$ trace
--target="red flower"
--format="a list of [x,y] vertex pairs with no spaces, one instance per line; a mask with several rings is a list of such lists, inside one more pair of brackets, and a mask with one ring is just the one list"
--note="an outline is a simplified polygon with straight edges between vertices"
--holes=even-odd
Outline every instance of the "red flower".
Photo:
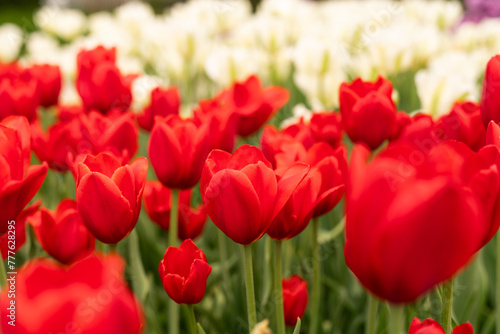
[[456,102],[449,113],[437,120],[435,125],[436,129],[435,132],[443,139],[449,139],[463,142],[473,150],[477,151],[484,146],[486,131],[481,121],[480,111],[480,107],[478,104],[471,102]]
[[111,111],[107,116],[95,111],[91,111],[87,114],[78,114],[71,117],[67,114],[57,123],[49,127],[46,134],[38,121],[31,125],[33,150],[41,161],[47,161],[52,169],[63,172],[73,167],[74,158],[82,154],[97,154],[103,152],[108,152],[128,163],[138,150],[138,130],[131,114]]
[[154,120],[155,116],[165,117],[169,115],[178,115],[181,102],[180,91],[175,87],[165,89],[158,87],[151,91],[151,102],[149,106],[145,108],[143,114],[137,116],[137,121],[140,127],[147,131],[151,131],[154,124]]
[[16,218],[24,208],[31,200],[40,188],[46,176],[48,168],[47,164],[30,166],[30,130],[28,121],[24,117],[18,116],[12,116],[3,120],[0,124],[0,202],[2,210],[0,210],[0,235],[7,231],[7,222]]
[[36,236],[44,250],[51,256],[63,264],[71,264],[88,256],[94,250],[95,240],[83,223],[81,218],[77,211],[77,207],[76,202],[70,199],[65,199],[60,202],[56,210],[56,212],[43,208],[29,220],[34,228]]
[[487,65],[483,81],[480,110],[482,122],[485,128],[487,127],[489,122],[493,120],[496,124],[500,122],[500,54],[490,59]]
[[205,294],[206,286],[206,281],[213,268],[207,263],[207,259],[202,250],[198,249],[191,239],[185,239],[179,247],[168,247],[159,265],[159,274],[165,290],[170,298],[179,304],[196,304],[200,302]]
[[238,115],[223,107],[219,103],[218,99],[214,99],[210,100],[203,100],[199,101],[199,108],[194,110],[194,118],[197,124],[208,124],[209,132],[210,149],[218,149],[229,152],[233,151],[235,140],[237,133],[239,119]]
[[142,194],[144,189],[148,167],[147,159],[142,157],[136,159],[129,165],[123,165],[114,157],[106,153],[101,153],[97,156],[87,155],[82,162],[76,167],[76,199],[78,211],[82,218],[85,225],[95,238],[105,243],[115,244],[126,237],[135,226],[140,212]]
[[[439,323],[434,320],[430,318],[423,320],[425,321],[420,321],[416,316],[412,322],[409,329],[409,334],[445,334],[445,332]],[[454,328],[451,334],[473,334],[473,326],[468,322]]]
[[263,125],[276,112],[288,102],[290,95],[288,91],[282,87],[272,86],[263,88],[258,77],[253,74],[243,82],[235,82],[233,86],[229,89],[221,92],[217,98],[223,107],[229,109],[231,113],[236,113],[239,118],[239,123],[238,134],[244,137],[247,137],[258,131]]
[[26,220],[36,213],[38,209],[41,204],[41,201],[38,201],[28,207],[19,214],[15,219],[13,224],[8,224],[8,226],[13,225],[12,229],[8,227],[8,232],[0,236],[0,249],[2,257],[5,261],[10,254],[11,256],[14,254],[23,246],[26,240]]
[[366,288],[379,297],[395,303],[411,302],[439,283],[450,278],[469,261],[472,257],[496,231],[491,222],[492,210],[499,191],[499,175],[495,164],[489,156],[496,149],[489,147],[477,154],[462,143],[449,141],[434,146],[428,151],[422,151],[418,146],[405,143],[396,143],[367,163],[369,151],[361,145],[355,147],[352,154],[347,187],[346,210],[346,233],[345,258],[348,266]]
[[351,83],[342,83],[340,87],[339,99],[343,125],[346,132],[352,141],[356,143],[364,143],[374,150],[386,140],[391,138],[398,129],[397,114],[396,107],[391,97],[393,88],[391,83],[382,77],[380,77],[374,82],[365,82],[358,78]]
[[172,115],[165,118],[157,117],[148,144],[148,154],[152,166],[160,182],[165,186],[174,189],[187,189],[191,188],[199,181],[201,174],[204,162],[209,152],[208,129],[206,124],[197,125],[192,119],[183,119],[176,115]]
[[123,110],[128,110],[132,98],[130,86],[132,81],[132,77],[126,77],[122,76],[116,64],[116,48],[106,49],[100,45],[97,48],[88,51],[84,50],[79,53],[77,57],[77,72],[76,87],[84,105],[88,109],[96,109],[103,113],[107,113],[110,110],[116,108]]
[[302,180],[290,195],[282,209],[277,213],[267,231],[267,234],[272,238],[278,240],[284,240],[289,239],[297,235],[306,228],[313,214],[314,209],[316,205],[321,186],[321,179],[319,174],[310,172],[308,165],[297,163],[288,168],[282,175],[278,174],[278,189],[281,185],[280,180],[286,180],[295,174],[303,174]]
[[61,71],[59,66],[49,65],[34,65],[27,70],[38,80],[40,88],[40,105],[44,107],[49,107],[57,104],[62,84]]
[[313,134],[316,141],[322,141],[326,142],[334,148],[338,148],[341,144],[342,136],[342,124],[341,117],[340,113],[334,112],[323,112],[319,113],[314,113],[311,118],[309,126]]
[[[159,225],[163,230],[169,230],[171,205],[171,189],[164,187],[159,181],[147,181],[144,192],[144,207],[151,220]],[[194,239],[201,235],[205,225],[207,216],[202,205],[200,205],[196,208],[192,208],[190,205],[192,194],[192,189],[180,191],[179,212],[178,236],[180,240],[190,239]]]
[[23,70],[14,65],[9,67],[0,74],[0,105],[2,106],[0,109],[0,120],[12,115],[25,116],[30,122],[36,119],[36,115],[37,109],[40,103],[40,87],[39,82],[36,77],[27,70]]
[[298,318],[302,318],[306,309],[308,301],[308,290],[307,282],[298,275],[292,275],[290,278],[282,280],[283,297],[284,307],[285,324],[288,326],[295,326]]
[[[19,271],[15,279],[16,291],[16,305],[23,305],[16,308],[15,328],[9,325],[7,320],[0,323],[3,333],[59,333],[76,330],[82,334],[112,333],[135,334],[143,332],[144,319],[141,307],[128,287],[123,275],[125,268],[124,262],[118,255],[97,255],[86,258],[70,267],[63,267],[47,259],[34,259],[25,264]],[[0,300],[1,309],[0,314],[3,319],[8,319],[10,299],[7,287],[2,293]]]

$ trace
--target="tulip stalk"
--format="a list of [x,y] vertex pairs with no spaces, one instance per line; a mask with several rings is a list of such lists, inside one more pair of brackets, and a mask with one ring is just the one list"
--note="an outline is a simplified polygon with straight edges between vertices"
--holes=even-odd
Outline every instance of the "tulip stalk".
[[6,278],[6,274],[5,263],[2,257],[1,250],[0,252],[0,262],[1,260],[0,269],[0,288],[3,288],[7,283]]
[[251,243],[247,245],[243,245],[244,255],[245,269],[245,273],[246,293],[247,301],[248,323],[250,332],[255,326],[257,322],[256,309],[255,295],[254,286],[253,272],[252,261],[252,249]]
[[451,334],[452,330],[452,317],[453,295],[453,278],[443,284],[442,300],[442,304],[441,323],[443,327],[446,334]]
[[391,334],[402,334],[406,331],[404,331],[405,325],[405,311],[404,306],[400,305],[389,304],[389,312],[388,333]]
[[286,334],[286,331],[284,315],[283,292],[282,285],[282,240],[275,240],[274,245],[274,276],[274,289],[276,289],[276,298],[277,296],[276,305],[277,334]]
[[319,255],[319,244],[318,239],[319,225],[318,218],[314,218],[312,221],[313,233],[312,239],[313,247],[313,283],[311,301],[311,326],[310,333],[315,334],[318,332],[320,313],[320,304],[321,282],[321,277]]
[[197,326],[194,309],[194,305],[185,305],[187,306],[187,310],[188,326],[189,330],[191,334],[197,334]]
[[365,334],[375,334],[376,332],[377,312],[378,306],[378,302],[375,297],[368,293],[368,307],[366,317],[367,315],[366,321]]
[[[179,193],[179,190],[176,189],[172,189],[172,203],[170,213],[169,239],[169,247],[177,247],[178,219]],[[174,334],[179,334],[179,305],[175,301],[171,299],[169,303],[169,333]]]

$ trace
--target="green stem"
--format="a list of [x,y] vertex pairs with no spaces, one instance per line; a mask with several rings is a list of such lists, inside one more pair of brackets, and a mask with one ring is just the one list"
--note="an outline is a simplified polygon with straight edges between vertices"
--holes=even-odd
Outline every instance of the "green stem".
[[245,275],[246,289],[247,305],[248,319],[249,329],[250,333],[255,326],[257,322],[256,309],[255,297],[254,284],[253,274],[252,259],[252,248],[251,244],[247,245],[243,245],[245,262]]
[[108,248],[108,252],[111,253],[111,252],[116,253],[117,251],[117,244],[109,244]]
[[314,218],[312,221],[312,227],[313,234],[312,238],[313,248],[313,281],[311,301],[311,326],[310,333],[315,334],[318,332],[320,317],[320,309],[321,277],[320,261],[319,250],[319,244],[318,239],[319,225],[318,218]]
[[496,265],[496,287],[495,291],[496,301],[496,334],[500,334],[500,233],[497,233],[496,241],[497,243]]
[[402,334],[406,331],[404,331],[405,325],[405,315],[404,306],[400,305],[389,304],[389,308],[390,316],[389,314],[388,333],[391,334]]
[[372,295],[368,293],[368,307],[366,317],[367,315],[366,321],[365,334],[374,334],[376,333],[377,313],[378,305],[378,301]]
[[[178,223],[178,217],[179,195],[179,190],[175,189],[171,189],[172,202],[170,214],[169,239],[169,247],[177,247]],[[169,334],[179,334],[179,305],[175,301],[171,300],[169,302]]]
[[285,334],[286,332],[285,322],[284,315],[283,292],[282,285],[282,240],[275,240],[274,245],[274,264],[274,276],[273,274],[274,282],[274,287],[276,290],[277,301],[276,302],[276,309],[277,331],[278,334]]
[[169,246],[175,247],[177,246],[178,224],[178,218],[179,196],[179,190],[177,189],[171,189],[171,193],[172,201],[170,213],[169,239]]
[[450,334],[452,331],[452,318],[453,296],[453,278],[443,284],[442,304],[441,323],[444,329],[446,334]]
[[191,334],[197,334],[197,327],[194,309],[194,305],[186,305],[187,307],[188,329],[189,328]]
[[232,298],[232,293],[230,293],[231,287],[230,282],[230,278],[228,264],[227,245],[224,233],[220,230],[218,230],[218,236],[219,254],[222,272],[222,277],[225,288],[224,289],[225,293],[228,298]]
[[5,262],[2,257],[1,250],[0,253],[0,288],[1,288],[5,287],[7,283],[6,276],[7,276],[5,266]]

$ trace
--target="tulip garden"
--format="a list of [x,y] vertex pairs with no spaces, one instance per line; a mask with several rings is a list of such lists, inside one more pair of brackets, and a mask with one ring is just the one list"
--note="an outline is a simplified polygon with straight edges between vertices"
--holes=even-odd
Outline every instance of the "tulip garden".
[[456,1],[345,1],[263,0],[255,9],[245,0],[190,0],[159,12],[146,3],[130,1],[112,11],[88,13],[58,6],[58,1],[50,2],[20,24],[0,23],[0,251],[4,261],[0,267],[0,332],[40,334],[235,333],[274,334],[473,334],[500,333],[500,37],[500,8],[495,1],[465,1],[466,9]]

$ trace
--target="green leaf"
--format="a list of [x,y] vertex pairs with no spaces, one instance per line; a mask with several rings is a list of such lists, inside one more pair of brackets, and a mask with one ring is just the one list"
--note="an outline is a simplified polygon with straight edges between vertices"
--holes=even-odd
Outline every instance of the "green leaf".
[[293,334],[298,334],[300,333],[301,325],[301,320],[298,316],[297,321],[295,328],[293,332]]
[[201,323],[197,323],[197,333],[200,334],[206,334],[204,330],[200,324]]

